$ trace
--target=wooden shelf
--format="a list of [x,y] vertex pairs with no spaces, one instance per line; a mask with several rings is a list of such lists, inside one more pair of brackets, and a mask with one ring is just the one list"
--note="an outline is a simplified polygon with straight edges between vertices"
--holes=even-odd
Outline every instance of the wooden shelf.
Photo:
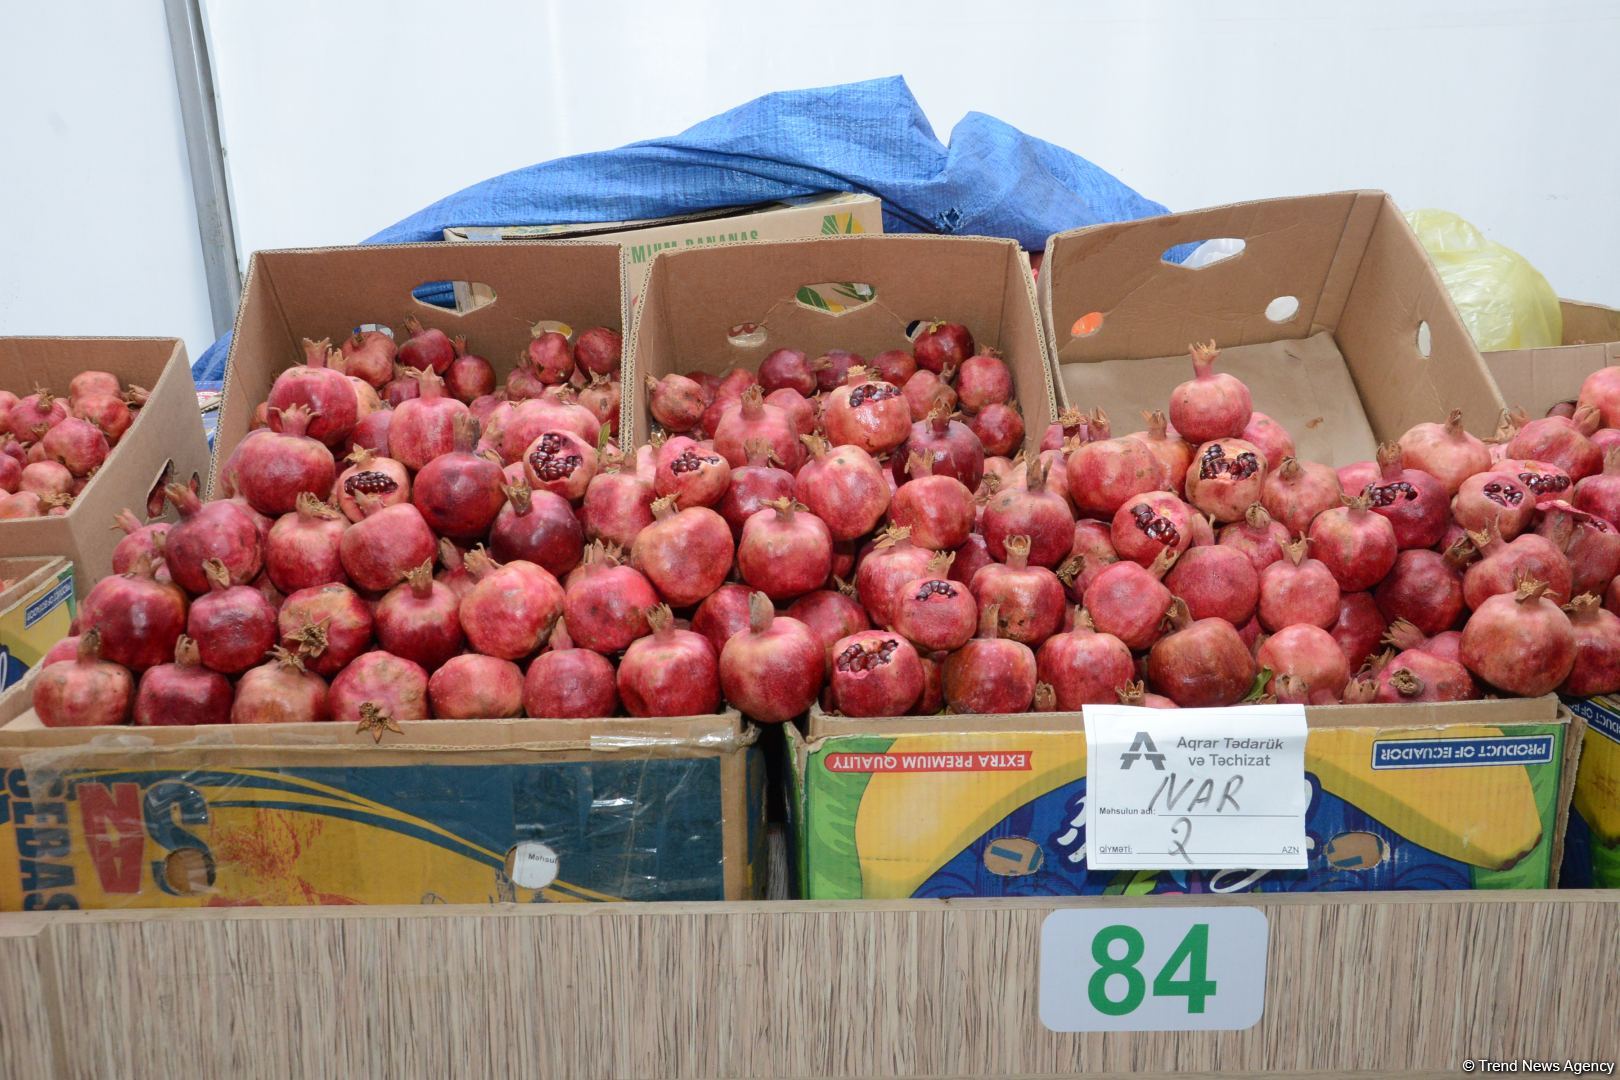
[[[523,1076],[1043,1075],[1076,1072],[1456,1072],[1464,1058],[1615,1059],[1620,1045],[1620,892],[1570,891],[962,901],[281,909],[0,915],[0,1076],[518,1075]],[[1271,925],[1266,1010],[1258,1026],[1243,1032],[1077,1035],[1048,1032],[1037,1017],[1038,941],[1042,919],[1056,908],[1182,904],[1260,907]]]

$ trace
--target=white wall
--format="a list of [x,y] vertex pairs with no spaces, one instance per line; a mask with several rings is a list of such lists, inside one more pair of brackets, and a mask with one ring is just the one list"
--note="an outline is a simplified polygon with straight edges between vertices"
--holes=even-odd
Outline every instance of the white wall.
[[0,13],[0,39],[6,43],[0,78],[0,207],[4,207],[0,259],[0,334],[171,335],[183,337],[194,359],[214,338],[162,0],[51,0],[45,3],[8,2]]

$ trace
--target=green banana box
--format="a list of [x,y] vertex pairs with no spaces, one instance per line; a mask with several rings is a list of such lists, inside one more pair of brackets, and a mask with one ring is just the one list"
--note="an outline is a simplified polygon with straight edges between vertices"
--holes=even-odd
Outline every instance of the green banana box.
[[1080,714],[924,717],[858,720],[812,712],[805,732],[787,730],[788,799],[798,892],[806,899],[850,899],[1550,887],[1555,884],[1581,722],[1550,697],[1438,705],[1346,706],[1309,709],[1304,781],[1310,789],[1306,824],[1309,866],[1299,871],[1093,871],[1085,863],[1086,743]]
[[1567,698],[1566,705],[1586,722],[1586,726],[1569,821],[1561,885],[1579,888],[1620,888],[1620,696],[1611,695],[1588,698]]
[[35,667],[47,651],[69,633],[76,610],[74,567],[68,560],[57,557],[0,559],[0,604],[0,692],[20,681]]
[[18,696],[30,692],[26,682],[0,701],[0,911],[90,908],[183,908],[252,905],[399,904],[750,899],[764,893],[764,764],[753,729],[734,714],[666,719],[417,721],[375,740],[345,724],[43,729]]

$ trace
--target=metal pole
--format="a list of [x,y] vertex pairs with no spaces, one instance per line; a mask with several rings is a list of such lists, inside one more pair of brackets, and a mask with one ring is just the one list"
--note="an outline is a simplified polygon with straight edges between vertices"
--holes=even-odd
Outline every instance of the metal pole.
[[231,331],[240,295],[241,284],[211,65],[199,0],[164,0],[192,185],[215,333],[219,336]]

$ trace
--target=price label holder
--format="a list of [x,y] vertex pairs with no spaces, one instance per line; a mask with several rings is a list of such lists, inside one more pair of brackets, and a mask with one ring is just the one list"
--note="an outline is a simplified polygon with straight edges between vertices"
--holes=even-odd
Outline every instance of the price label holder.
[[1269,924],[1263,912],[1254,907],[1168,907],[1142,908],[1079,908],[1054,911],[1042,922],[1038,1006],[1043,1026],[1055,1032],[1094,1032],[1212,1030],[1244,1030],[1257,1024],[1264,1011]]
[[1229,869],[1274,870],[1307,868],[1305,813],[1308,807],[1308,785],[1304,775],[1305,713],[1300,705],[1255,705],[1216,709],[1159,710],[1124,706],[1087,706],[1084,711],[1087,758],[1086,798],[1087,864],[1092,869]]

